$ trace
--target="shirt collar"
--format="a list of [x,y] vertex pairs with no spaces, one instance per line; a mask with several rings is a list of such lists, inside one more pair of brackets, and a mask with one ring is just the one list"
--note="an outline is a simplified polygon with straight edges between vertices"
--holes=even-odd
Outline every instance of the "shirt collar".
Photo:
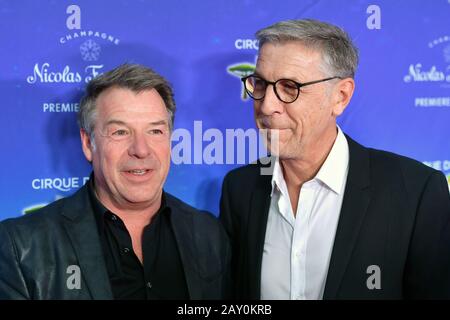
[[340,194],[344,192],[344,187],[348,170],[349,158],[349,152],[348,143],[346,138],[339,126],[337,126],[338,132],[336,139],[330,152],[322,166],[316,176],[317,179],[321,181],[336,193]]
[[271,197],[272,197],[276,189],[278,192],[283,192],[283,190],[287,190],[287,187],[284,179],[283,174],[280,163],[279,162],[279,157],[276,157],[275,160],[273,171],[272,180],[271,182],[272,186]]
[[[320,181],[336,193],[340,194],[344,192],[343,190],[348,170],[349,156],[349,152],[348,143],[346,138],[339,126],[337,126],[338,133],[332,148],[325,161],[314,178],[312,180],[316,179]],[[275,160],[273,176],[272,177],[272,189],[271,196],[273,196],[275,189],[277,189],[282,192],[282,190],[287,190],[286,184],[278,157]]]

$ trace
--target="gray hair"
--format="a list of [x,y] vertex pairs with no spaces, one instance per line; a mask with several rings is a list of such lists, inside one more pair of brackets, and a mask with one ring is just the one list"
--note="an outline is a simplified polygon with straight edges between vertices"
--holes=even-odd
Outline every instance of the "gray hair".
[[155,89],[163,99],[167,111],[169,115],[169,127],[172,131],[174,120],[174,115],[176,108],[172,89],[169,83],[160,75],[151,69],[141,65],[135,64],[123,64],[108,72],[96,77],[89,82],[86,88],[86,92],[84,96],[81,100],[77,117],[79,127],[85,130],[88,135],[92,138],[95,124],[96,112],[96,100],[101,93],[112,87],[125,88],[137,93],[147,90]]
[[326,73],[330,73],[329,76],[338,76],[344,78],[349,77],[354,78],[355,73],[358,63],[358,51],[346,32],[340,28],[331,24],[311,19],[306,19],[302,20],[290,20],[282,21],[260,30],[256,33],[256,37],[259,42],[260,49],[266,43],[278,43],[290,41],[298,41],[309,47],[318,50],[322,53],[323,68]]

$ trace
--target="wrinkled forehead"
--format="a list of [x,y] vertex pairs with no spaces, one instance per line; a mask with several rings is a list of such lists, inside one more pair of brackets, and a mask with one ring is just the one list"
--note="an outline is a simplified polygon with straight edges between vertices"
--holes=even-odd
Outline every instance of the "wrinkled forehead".
[[[303,42],[297,41],[283,41],[285,42],[267,43],[263,44],[260,48],[257,61],[255,73],[256,73],[262,76],[277,77],[275,78],[286,77],[294,79],[297,74],[304,77],[310,74],[318,75],[323,73],[323,61],[321,51],[317,49],[306,46]],[[276,79],[268,79],[272,81]]]
[[115,87],[106,90],[99,95],[97,99],[97,115],[99,119],[109,121],[110,118],[118,118],[122,120],[145,121],[158,118],[157,120],[168,119],[168,113],[163,99],[155,89],[144,90],[139,92],[136,92],[128,89]]

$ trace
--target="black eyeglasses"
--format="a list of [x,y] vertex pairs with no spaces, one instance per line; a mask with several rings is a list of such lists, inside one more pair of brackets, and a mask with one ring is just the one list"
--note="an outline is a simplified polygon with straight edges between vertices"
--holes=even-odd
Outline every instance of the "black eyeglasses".
[[262,100],[265,96],[266,91],[268,84],[273,85],[274,92],[277,97],[281,101],[285,103],[293,103],[298,97],[300,92],[300,88],[305,86],[314,84],[335,79],[343,79],[340,77],[336,76],[314,81],[304,83],[300,83],[293,80],[287,79],[280,79],[274,82],[268,81],[256,75],[252,74],[241,79],[243,82],[247,94],[255,100]]

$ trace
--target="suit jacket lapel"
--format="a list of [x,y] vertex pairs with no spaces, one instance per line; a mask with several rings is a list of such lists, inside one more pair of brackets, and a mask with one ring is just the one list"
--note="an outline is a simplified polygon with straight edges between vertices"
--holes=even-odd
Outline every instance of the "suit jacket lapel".
[[191,215],[181,214],[175,208],[171,208],[171,222],[179,251],[185,275],[190,298],[190,299],[195,300],[202,299],[201,280],[199,277],[197,262],[197,256],[195,248],[196,243],[193,237],[193,233],[194,227]]
[[[272,175],[259,175],[259,179],[256,187],[251,197],[250,210],[248,220],[248,245],[246,257],[247,261],[247,268],[246,273],[248,278],[249,298],[252,299],[260,299],[260,289],[261,271],[262,259],[268,215],[270,204],[271,182]],[[258,171],[260,170],[260,166],[258,166]]]
[[89,203],[87,186],[83,186],[73,197],[68,198],[62,213],[64,217],[63,222],[64,227],[69,237],[78,260],[81,271],[81,275],[84,280],[93,299],[113,299],[112,293],[109,280],[107,273],[95,219],[91,206],[84,206],[84,204]]
[[337,298],[340,284],[348,264],[370,201],[370,167],[368,150],[355,142],[347,136],[350,156],[349,163],[349,168],[345,192],[337,229],[324,293],[324,299],[333,299]]

